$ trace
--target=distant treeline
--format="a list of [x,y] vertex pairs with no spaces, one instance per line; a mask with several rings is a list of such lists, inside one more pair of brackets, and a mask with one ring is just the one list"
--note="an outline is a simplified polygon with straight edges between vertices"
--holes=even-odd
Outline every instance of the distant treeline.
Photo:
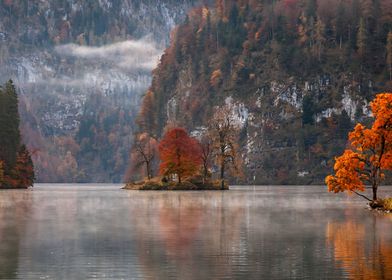
[[0,87],[0,188],[26,188],[33,185],[35,177],[33,163],[29,152],[25,145],[21,141],[19,126],[18,97],[13,82],[10,80],[2,87]]

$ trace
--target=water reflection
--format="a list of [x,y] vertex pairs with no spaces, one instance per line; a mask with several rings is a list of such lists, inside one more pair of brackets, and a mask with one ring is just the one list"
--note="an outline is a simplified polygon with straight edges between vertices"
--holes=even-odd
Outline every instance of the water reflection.
[[362,279],[391,279],[392,236],[390,232],[392,221],[385,216],[375,215],[363,209],[363,201],[343,196],[330,196],[324,188],[308,187],[258,187],[238,188],[228,192],[141,192],[120,190],[118,186],[37,186],[33,191],[0,191],[0,279],[92,279],[255,279]]
[[[244,221],[245,206],[238,202],[244,199],[244,195],[230,197],[220,191],[201,194],[190,193],[152,194],[149,200],[144,199],[146,194],[138,194],[142,196],[140,200],[136,198],[137,208],[149,213],[145,215],[134,215],[132,221],[136,228],[136,236],[139,246],[137,251],[144,277],[151,279],[177,278],[180,274],[182,279],[206,279],[212,275],[229,277],[233,275],[232,265],[246,265],[246,259],[240,259],[243,254],[240,239],[240,232]],[[138,196],[133,194],[133,199]],[[150,199],[155,202],[150,204]]]
[[25,236],[27,222],[31,213],[32,198],[30,192],[22,190],[16,190],[14,191],[8,191],[6,199],[0,195],[0,271],[0,279],[12,279],[17,277],[19,262],[19,254],[21,243]]
[[338,266],[341,266],[347,273],[348,279],[392,279],[392,247],[391,224],[387,216],[381,217],[377,214],[373,215],[369,218],[370,222],[354,220],[350,219],[353,213],[349,211],[345,214],[345,221],[339,222],[332,222],[328,223],[326,232],[327,242],[333,248],[334,256]]

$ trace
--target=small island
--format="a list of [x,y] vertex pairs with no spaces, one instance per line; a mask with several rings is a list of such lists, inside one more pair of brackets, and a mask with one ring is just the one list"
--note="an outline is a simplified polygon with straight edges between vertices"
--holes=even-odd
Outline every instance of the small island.
[[[135,135],[133,150],[131,157],[133,165],[129,173],[134,178],[139,177],[139,179],[128,179],[124,189],[133,190],[228,190],[229,186],[225,177],[227,173],[234,177],[239,175],[239,164],[238,149],[236,145],[240,129],[232,115],[230,105],[216,112],[209,126],[195,136],[190,136],[184,128],[174,126],[168,128],[160,141],[150,133],[146,132]],[[154,177],[155,169],[159,169],[159,175]],[[140,179],[140,175],[145,175],[145,179]],[[138,124],[143,128],[143,123]]]
[[145,191],[150,190],[157,191],[155,190],[170,191],[183,191],[188,190],[193,191],[200,190],[229,190],[229,187],[226,181],[225,183],[224,181],[223,188],[220,180],[208,180],[203,182],[200,177],[196,177],[184,180],[181,183],[173,181],[169,181],[162,177],[157,177],[150,180],[127,183],[124,189],[129,190],[141,190]]

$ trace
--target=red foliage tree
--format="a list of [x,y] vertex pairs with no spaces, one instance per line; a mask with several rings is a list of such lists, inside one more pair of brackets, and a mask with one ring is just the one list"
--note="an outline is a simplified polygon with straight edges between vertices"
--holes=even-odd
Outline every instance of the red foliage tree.
[[159,150],[161,162],[160,167],[160,174],[166,176],[177,175],[179,184],[183,177],[195,175],[198,172],[202,163],[200,145],[197,140],[189,136],[183,128],[173,128],[165,134],[159,145]]

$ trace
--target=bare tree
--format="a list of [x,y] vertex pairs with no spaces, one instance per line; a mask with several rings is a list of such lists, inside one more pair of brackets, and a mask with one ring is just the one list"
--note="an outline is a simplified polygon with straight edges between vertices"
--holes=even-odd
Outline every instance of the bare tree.
[[158,144],[156,140],[147,133],[142,133],[135,136],[132,159],[133,157],[133,165],[137,169],[144,165],[147,178],[150,179],[153,177],[153,163],[157,156],[157,148]]
[[205,182],[209,175],[209,167],[210,169],[213,153],[213,143],[211,138],[209,134],[207,133],[202,136],[200,140],[201,152],[201,156],[203,167],[203,183]]
[[238,171],[238,149],[237,147],[239,130],[239,126],[236,122],[234,116],[235,111],[232,105],[227,104],[221,108],[217,108],[210,124],[209,130],[213,147],[216,163],[219,168],[219,177],[221,181],[221,189],[224,189],[224,182],[227,170]]

